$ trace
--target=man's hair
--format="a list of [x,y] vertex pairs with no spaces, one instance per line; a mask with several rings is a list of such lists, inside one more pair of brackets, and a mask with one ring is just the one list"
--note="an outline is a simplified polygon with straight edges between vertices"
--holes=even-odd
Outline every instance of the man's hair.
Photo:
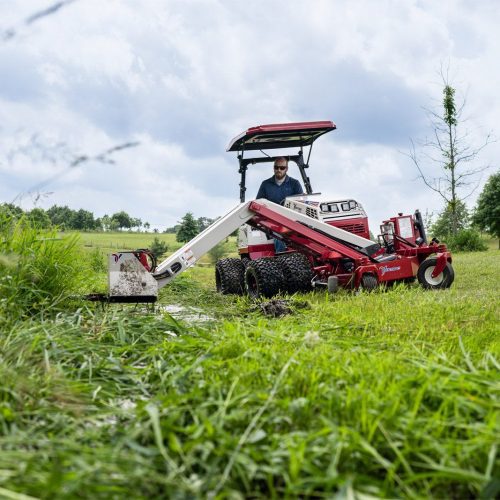
[[288,162],[289,162],[288,158],[287,158],[283,156],[279,156],[281,157],[277,157],[274,162],[274,166],[276,166],[277,162],[280,161],[284,161],[286,162],[286,166],[288,166]]

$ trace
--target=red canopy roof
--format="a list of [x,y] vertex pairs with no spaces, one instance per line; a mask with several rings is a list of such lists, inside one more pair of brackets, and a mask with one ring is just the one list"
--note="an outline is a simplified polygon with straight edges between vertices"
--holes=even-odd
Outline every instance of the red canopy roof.
[[310,145],[320,136],[332,130],[336,130],[336,125],[331,121],[316,121],[312,122],[300,122],[262,125],[250,128],[232,140],[226,151],[256,150],[285,148]]

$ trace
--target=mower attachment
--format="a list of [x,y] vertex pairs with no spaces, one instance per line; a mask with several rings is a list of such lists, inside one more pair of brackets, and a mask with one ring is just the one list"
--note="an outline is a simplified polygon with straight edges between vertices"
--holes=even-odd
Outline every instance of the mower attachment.
[[122,252],[109,255],[109,259],[108,263],[109,267],[108,281],[109,287],[109,302],[132,302],[134,303],[143,302],[149,303],[157,301],[158,289],[158,285],[156,280],[151,273],[145,257],[145,251],[142,250],[133,252]]

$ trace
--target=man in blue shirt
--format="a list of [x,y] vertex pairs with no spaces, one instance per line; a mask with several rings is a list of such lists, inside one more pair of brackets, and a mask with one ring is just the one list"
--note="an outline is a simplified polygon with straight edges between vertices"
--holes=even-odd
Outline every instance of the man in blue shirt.
[[[303,190],[299,181],[287,175],[288,167],[288,160],[284,157],[277,157],[274,163],[274,176],[262,182],[256,197],[256,199],[263,198],[273,202],[277,204],[281,204],[287,196],[302,194]],[[283,252],[287,250],[285,243],[275,238],[274,243],[276,253]]]
[[286,197],[303,193],[302,187],[299,181],[287,175],[288,167],[288,160],[284,157],[278,157],[274,163],[274,176],[263,181],[257,194],[256,199],[263,198],[273,202],[280,205]]

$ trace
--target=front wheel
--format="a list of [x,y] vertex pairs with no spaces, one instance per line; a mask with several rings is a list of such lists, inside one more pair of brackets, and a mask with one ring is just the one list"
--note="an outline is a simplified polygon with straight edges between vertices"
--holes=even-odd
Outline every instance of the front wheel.
[[424,289],[442,289],[450,287],[454,280],[454,272],[453,268],[449,262],[447,262],[445,267],[441,273],[437,277],[432,277],[432,273],[433,273],[437,263],[437,258],[433,257],[423,261],[418,270],[417,275],[417,279]]
[[359,288],[365,291],[370,292],[374,290],[378,287],[378,282],[377,277],[372,274],[366,273],[362,275],[362,276]]
[[215,267],[215,273],[216,287],[217,291],[223,294],[242,294],[244,290],[244,265],[240,259],[234,258],[226,258],[218,261]]

